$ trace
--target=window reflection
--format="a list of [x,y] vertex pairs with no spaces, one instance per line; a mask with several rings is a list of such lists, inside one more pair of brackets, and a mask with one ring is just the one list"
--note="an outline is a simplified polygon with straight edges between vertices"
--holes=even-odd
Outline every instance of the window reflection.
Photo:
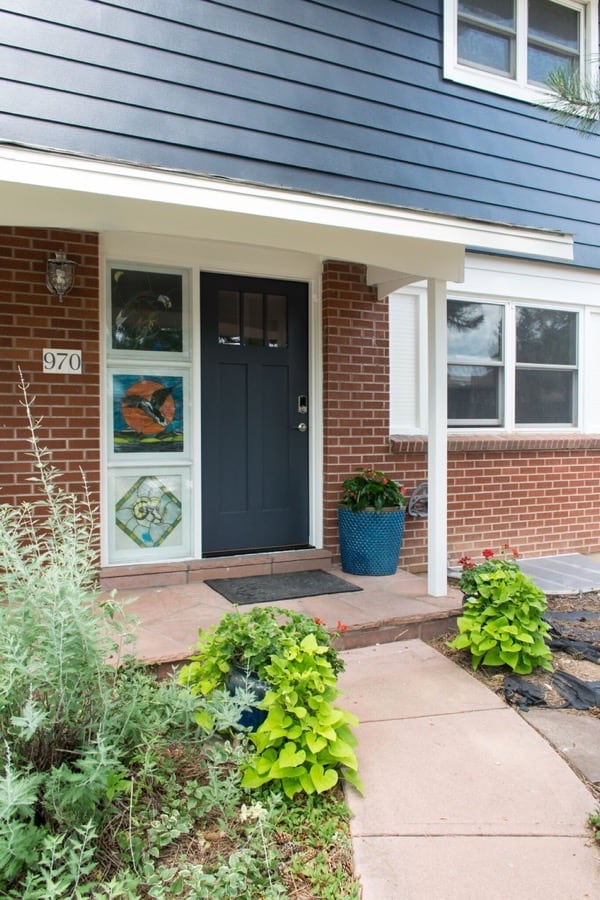
[[243,343],[247,346],[263,346],[264,340],[263,294],[253,293],[245,292],[243,295]]
[[448,365],[448,420],[453,421],[464,421],[472,420],[473,424],[497,424],[499,420],[499,378],[501,370],[497,367]]
[[287,347],[288,340],[287,333],[287,298],[282,295],[267,295],[267,314],[266,318],[267,324],[267,345],[270,347],[280,348]]
[[566,371],[531,369],[523,369],[516,372],[516,423],[521,424],[572,424],[574,420],[575,372]]
[[529,363],[563,365],[576,365],[576,313],[558,310],[517,307],[517,363]]
[[234,291],[220,290],[218,293],[218,341],[222,344],[234,344],[239,345],[241,340],[240,309],[240,298],[239,293]]
[[242,292],[220,290],[218,294],[218,342],[222,344],[277,348],[286,348],[288,344],[288,320],[287,297],[283,295],[252,292]]
[[448,349],[448,356],[470,359],[493,360],[502,360],[502,325],[503,319],[502,306],[454,300],[449,300],[447,305]]
[[459,0],[458,9],[458,60],[483,68],[495,70],[508,75],[514,75],[515,59],[515,17],[514,0]]

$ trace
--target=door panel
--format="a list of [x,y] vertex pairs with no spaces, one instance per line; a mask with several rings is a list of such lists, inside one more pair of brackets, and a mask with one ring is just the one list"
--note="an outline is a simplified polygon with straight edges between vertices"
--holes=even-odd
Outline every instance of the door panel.
[[300,283],[205,273],[201,274],[202,490],[203,555],[306,546],[308,539],[308,433],[297,428],[308,424],[307,410],[298,413],[298,398],[308,393],[308,371],[307,286]]

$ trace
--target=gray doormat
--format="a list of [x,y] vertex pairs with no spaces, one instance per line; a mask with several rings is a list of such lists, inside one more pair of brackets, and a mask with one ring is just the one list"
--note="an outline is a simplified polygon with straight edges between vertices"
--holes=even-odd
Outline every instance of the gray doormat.
[[219,593],[232,603],[241,605],[267,602],[271,603],[283,600],[344,592],[361,591],[362,588],[323,570],[309,570],[305,571],[236,578],[227,578],[206,580],[206,584]]

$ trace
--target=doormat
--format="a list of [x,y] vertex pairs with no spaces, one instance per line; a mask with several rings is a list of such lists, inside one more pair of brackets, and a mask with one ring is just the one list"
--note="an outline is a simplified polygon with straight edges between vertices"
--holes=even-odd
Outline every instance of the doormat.
[[236,578],[227,578],[206,580],[206,584],[219,593],[232,603],[241,605],[266,602],[273,603],[283,600],[337,593],[361,591],[362,588],[323,570],[309,570],[305,571]]

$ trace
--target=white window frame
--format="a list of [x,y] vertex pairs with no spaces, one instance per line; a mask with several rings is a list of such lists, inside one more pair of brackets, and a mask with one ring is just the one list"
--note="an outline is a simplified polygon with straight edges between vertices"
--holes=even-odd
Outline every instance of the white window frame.
[[[499,366],[501,373],[499,423],[495,425],[483,420],[480,426],[472,420],[466,421],[462,424],[448,423],[448,429],[454,433],[459,430],[478,431],[561,431],[578,430],[580,421],[581,337],[582,310],[568,305],[551,304],[517,299],[465,296],[458,292],[449,292],[447,298],[466,302],[485,303],[502,306],[504,310],[503,321],[503,357]],[[547,309],[572,313],[576,316],[577,329],[576,338],[576,361],[574,366],[558,366],[575,372],[575,384],[573,400],[573,422],[531,423],[519,423],[515,422],[516,396],[516,374],[519,367],[516,358],[516,317],[518,308]],[[543,370],[552,369],[552,364],[541,365],[534,367]],[[468,365],[473,363],[460,361],[456,364]],[[453,364],[449,358],[448,365]]]
[[[551,101],[551,94],[542,85],[527,82],[527,0],[517,0],[516,18],[517,40],[515,77],[499,74],[460,62],[458,58],[458,0],[444,0],[444,78],[463,84],[490,92],[537,104]],[[590,79],[596,76],[591,64],[591,60],[598,54],[598,0],[551,0],[559,5],[581,11],[581,77]]]

